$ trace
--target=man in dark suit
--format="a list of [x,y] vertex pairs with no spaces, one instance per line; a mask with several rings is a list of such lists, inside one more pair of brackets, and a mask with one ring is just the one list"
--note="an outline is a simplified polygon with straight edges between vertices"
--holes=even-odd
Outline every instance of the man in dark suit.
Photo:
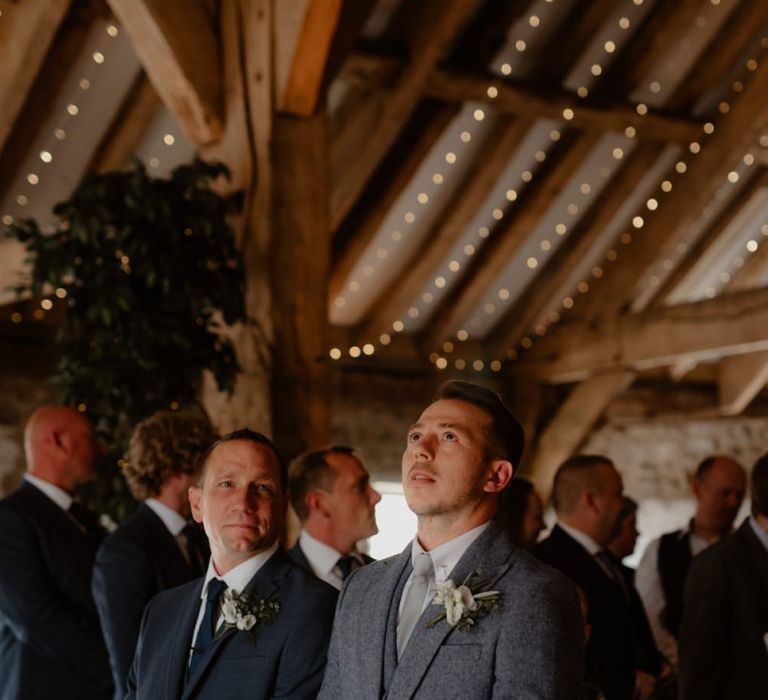
[[210,554],[204,533],[198,525],[191,523],[188,490],[198,479],[202,456],[216,437],[207,416],[199,411],[159,411],[136,426],[131,437],[124,475],[134,496],[143,503],[101,546],[96,557],[92,588],[110,658],[117,699],[123,697],[145,607],[154,594],[203,576]]
[[127,698],[151,699],[202,698],[314,698],[321,684],[337,592],[291,561],[277,543],[286,513],[286,467],[267,437],[249,430],[239,430],[214,443],[204,461],[200,483],[189,490],[193,519],[204,524],[211,548],[211,560],[205,577],[157,595],[146,608],[132,668],[129,675]]
[[768,682],[768,453],[757,461],[751,475],[752,514],[735,533],[704,551],[693,560],[685,583],[683,614],[679,638],[679,699],[684,700],[756,700],[765,698]]
[[341,593],[321,696],[325,700],[363,700],[383,698],[505,698],[546,700],[579,698],[583,673],[583,627],[575,588],[566,578],[515,546],[494,518],[500,497],[523,450],[523,430],[496,393],[487,388],[462,382],[450,382],[442,386],[436,398],[409,430],[402,466],[403,485],[409,507],[418,517],[418,533],[400,555],[364,566],[351,575]]
[[368,472],[350,447],[333,446],[308,452],[295,459],[289,469],[289,492],[293,508],[301,522],[302,529],[296,544],[288,553],[294,561],[309,569],[317,576],[339,590],[349,573],[374,560],[357,550],[357,542],[378,532],[375,515],[375,506],[382,497],[370,485]]
[[[624,505],[622,479],[610,460],[604,457],[585,455],[571,458],[560,466],[555,476],[552,497],[558,521],[550,535],[534,549],[534,554],[566,574],[581,588],[587,599],[591,635],[587,644],[587,674],[589,681],[599,688],[607,700],[633,700],[636,691],[636,648],[631,599],[631,594],[621,573],[613,562],[606,548],[615,533],[619,515]],[[647,684],[637,689],[649,693]]]
[[102,534],[94,518],[72,499],[76,488],[95,478],[97,458],[100,452],[90,421],[75,409],[49,405],[36,410],[27,423],[25,431],[26,475],[20,488],[0,502],[0,700],[50,698],[109,698],[113,690],[107,655],[90,589],[90,581],[94,558]]

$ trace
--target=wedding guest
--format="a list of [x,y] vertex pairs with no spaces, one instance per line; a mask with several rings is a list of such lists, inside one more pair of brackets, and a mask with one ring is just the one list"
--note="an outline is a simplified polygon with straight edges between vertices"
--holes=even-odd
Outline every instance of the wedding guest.
[[639,668],[633,605],[640,605],[639,599],[633,604],[633,591],[606,548],[615,533],[619,516],[624,505],[622,478],[612,463],[606,456],[583,455],[569,458],[559,467],[554,480],[552,497],[558,521],[548,537],[534,548],[535,554],[570,577],[582,590],[587,598],[591,633],[586,649],[586,658],[589,680],[600,689],[607,700],[631,700],[637,697],[648,698],[653,689],[655,676],[659,668]]
[[684,591],[684,604],[679,636],[679,700],[714,700],[722,698],[745,700],[765,699],[768,683],[768,609],[765,604],[768,587],[768,453],[757,461],[751,473],[751,496],[752,514],[735,533],[698,555],[691,564]]
[[160,591],[177,586],[203,575],[208,564],[209,550],[207,540],[201,528],[190,521],[189,489],[198,479],[202,456],[216,436],[208,418],[201,410],[159,411],[136,426],[131,437],[124,474],[133,495],[142,504],[102,545],[97,553],[92,588],[109,654],[117,698],[122,698],[138,638],[142,615],[149,600]]
[[112,684],[107,655],[90,589],[90,582],[95,554],[102,535],[95,517],[74,500],[76,488],[94,479],[100,450],[91,422],[80,411],[60,406],[45,406],[36,410],[26,424],[24,439],[27,472],[19,489],[0,501],[0,699],[39,698],[86,698],[98,700],[112,697]]
[[337,592],[291,560],[278,544],[286,513],[287,468],[268,437],[244,428],[215,441],[205,457],[199,483],[188,490],[194,519],[204,524],[212,553],[205,577],[156,595],[145,610],[138,644],[129,676],[127,698],[146,700],[173,698],[314,698],[322,681]]
[[375,506],[381,499],[380,494],[371,487],[367,470],[351,448],[339,446],[310,451],[297,458],[289,467],[289,492],[293,508],[300,520],[302,528],[297,543],[288,553],[294,560],[337,589],[351,572],[374,560],[357,550],[357,542],[378,532],[375,515]]
[[683,591],[685,579],[692,560],[705,549],[725,536],[730,532],[742,502],[746,488],[746,475],[742,466],[733,459],[723,456],[709,456],[699,464],[692,481],[692,490],[697,502],[696,512],[687,527],[665,534],[648,545],[638,566],[635,578],[636,585],[645,607],[657,645],[674,671],[677,666],[677,638],[682,611]]
[[[637,513],[638,505],[636,501],[626,496],[624,498],[624,505],[619,515],[616,530],[614,535],[606,547],[611,554],[619,564],[626,558],[633,555],[639,533],[637,527]],[[628,574],[634,579],[634,572],[628,567],[624,567],[629,569]]]
[[546,528],[543,517],[543,504],[531,481],[522,477],[515,477],[506,488],[502,496],[497,517],[500,523],[516,545],[530,551],[537,543],[540,533]]
[[[566,579],[516,546],[494,519],[500,495],[508,484],[523,448],[523,430],[496,393],[482,386],[455,381],[443,385],[435,398],[409,430],[401,467],[407,505],[418,517],[417,534],[401,554],[357,569],[347,580],[338,605],[325,680],[320,695],[324,700],[390,698],[578,698],[583,674],[583,627],[575,587]],[[466,584],[460,604],[455,596],[460,585]]]

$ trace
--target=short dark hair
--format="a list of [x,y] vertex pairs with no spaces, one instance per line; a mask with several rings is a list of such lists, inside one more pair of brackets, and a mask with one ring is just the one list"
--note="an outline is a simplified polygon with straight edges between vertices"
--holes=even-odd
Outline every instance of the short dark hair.
[[459,380],[452,380],[444,383],[439,387],[433,400],[458,400],[475,405],[490,416],[492,424],[485,456],[491,459],[505,459],[511,462],[516,470],[519,466],[525,442],[524,432],[520,423],[496,392],[487,387]]
[[327,457],[332,454],[340,454],[351,455],[354,451],[351,447],[335,445],[306,452],[293,459],[288,470],[289,497],[293,508],[299,518],[303,523],[309,516],[309,510],[305,500],[308,493],[315,490],[331,491],[338,474],[328,462]]
[[557,513],[572,513],[576,507],[583,491],[587,488],[591,488],[598,492],[602,492],[603,488],[602,480],[597,471],[599,467],[604,466],[615,468],[612,461],[607,457],[600,455],[578,455],[565,460],[558,469],[555,475],[552,492],[552,503]]
[[279,472],[281,489],[284,494],[287,490],[287,464],[276,447],[272,440],[262,433],[246,428],[241,428],[225,435],[218,439],[209,447],[204,456],[202,462],[202,469],[200,479],[202,484],[208,460],[215,449],[219,446],[225,443],[235,441],[244,441],[266,446],[272,451],[276,458],[279,466]]
[[751,507],[754,514],[768,517],[768,452],[758,459],[753,468],[751,475]]
[[123,474],[134,497],[139,500],[157,496],[168,479],[177,474],[195,474],[199,471],[205,454],[217,435],[206,413],[200,408],[188,408],[176,411],[164,410],[156,412],[136,425],[131,436]]
[[704,458],[698,465],[694,473],[694,478],[700,480],[711,470],[718,461],[722,460],[726,460],[730,462],[736,462],[735,459],[726,455],[711,455]]
[[509,535],[515,544],[519,546],[523,546],[522,529],[528,507],[528,498],[534,491],[534,484],[528,479],[521,477],[514,477],[502,493],[496,517],[502,527]]

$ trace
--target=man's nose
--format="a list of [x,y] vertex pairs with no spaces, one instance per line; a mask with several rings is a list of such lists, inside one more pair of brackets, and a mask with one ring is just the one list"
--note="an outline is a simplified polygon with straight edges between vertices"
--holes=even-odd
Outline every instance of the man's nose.
[[434,456],[434,438],[425,434],[418,442],[413,443],[413,456],[420,461],[431,461]]
[[369,502],[373,505],[377,504],[382,498],[381,494],[372,487],[368,485],[368,492]]

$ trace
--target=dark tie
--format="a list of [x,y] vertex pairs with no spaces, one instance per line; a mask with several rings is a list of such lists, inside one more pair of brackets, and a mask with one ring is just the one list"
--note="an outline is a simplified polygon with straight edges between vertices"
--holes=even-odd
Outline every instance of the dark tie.
[[342,582],[355,570],[360,567],[360,563],[354,555],[349,554],[340,557],[336,564],[341,574]]
[[95,515],[84,507],[77,501],[72,501],[67,511],[70,516],[85,534],[93,536],[101,536],[102,532],[101,528]]
[[198,577],[203,575],[206,570],[208,562],[208,556],[203,541],[204,535],[200,530],[199,526],[189,523],[182,529],[181,533],[184,538],[190,563],[190,567],[193,577]]
[[627,583],[620,569],[613,556],[606,550],[600,550],[595,556],[601,567],[607,574],[620,588],[625,599],[629,601],[629,593]]
[[208,585],[204,613],[195,639],[189,664],[187,678],[192,678],[201,660],[210,647],[213,641],[216,621],[218,614],[218,604],[222,593],[227,588],[227,584],[222,580],[214,578],[210,580]]

